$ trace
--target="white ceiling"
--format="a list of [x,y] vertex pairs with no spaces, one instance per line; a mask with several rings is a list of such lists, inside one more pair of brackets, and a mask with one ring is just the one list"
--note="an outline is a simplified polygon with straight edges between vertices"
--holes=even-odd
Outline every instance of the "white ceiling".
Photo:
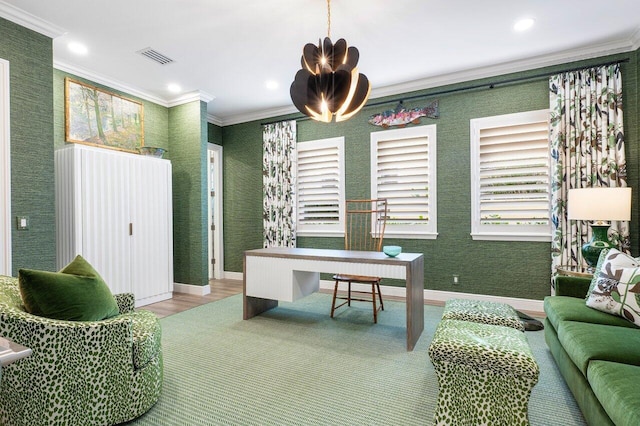
[[[302,47],[327,35],[327,0],[113,0],[105,1],[69,0],[0,0],[0,16],[54,37],[54,67],[168,106],[197,95],[208,102],[208,120],[224,125],[268,117],[295,111],[289,96],[289,87],[300,65]],[[637,49],[640,45],[640,0],[634,0],[394,0],[332,0],[331,5],[331,34],[333,42],[343,37],[360,51],[359,69],[372,82],[372,98],[450,83]],[[148,46],[176,61],[167,65],[160,65],[136,53]],[[529,32],[517,33],[511,27],[521,17],[535,18],[535,26]],[[84,56],[73,55],[66,46],[71,40],[84,43],[90,51]],[[183,89],[183,95],[171,94],[167,88],[168,83],[178,83]],[[278,81],[279,88],[271,91],[266,88],[266,80]]]

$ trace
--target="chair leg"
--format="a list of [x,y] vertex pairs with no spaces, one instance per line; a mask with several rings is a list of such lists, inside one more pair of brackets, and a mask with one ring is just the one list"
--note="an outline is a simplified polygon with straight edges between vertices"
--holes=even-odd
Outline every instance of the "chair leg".
[[336,298],[338,287],[338,280],[335,281],[333,296],[332,304],[331,313],[330,317],[333,318],[334,316],[335,306],[336,302]]
[[378,323],[377,322],[377,316],[376,297],[376,290],[375,283],[372,283],[371,286],[372,301],[373,307],[373,314],[374,324]]
[[347,305],[350,306],[351,306],[351,281],[349,281],[348,284],[348,292]]
[[383,310],[384,310],[384,306],[379,282],[376,283],[378,294],[378,295],[380,303],[380,309]]

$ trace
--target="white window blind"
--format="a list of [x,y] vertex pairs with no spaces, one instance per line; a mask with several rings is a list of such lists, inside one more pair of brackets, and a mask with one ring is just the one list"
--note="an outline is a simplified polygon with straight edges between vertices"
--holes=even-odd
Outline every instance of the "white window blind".
[[544,110],[475,119],[471,120],[472,174],[472,236],[476,239],[529,240],[542,241],[550,241],[550,167],[548,110]]
[[344,137],[297,143],[297,207],[298,235],[307,236],[342,236],[344,232]]
[[436,129],[435,125],[431,125],[371,133],[372,170],[371,168],[372,198],[387,198],[388,214],[385,236],[405,238],[435,238],[437,234],[436,221],[436,202],[435,157]]

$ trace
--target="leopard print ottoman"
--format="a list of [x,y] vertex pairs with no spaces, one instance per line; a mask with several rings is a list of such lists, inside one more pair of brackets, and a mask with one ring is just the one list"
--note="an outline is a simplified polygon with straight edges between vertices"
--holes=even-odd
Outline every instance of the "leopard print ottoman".
[[539,368],[532,354],[524,333],[513,328],[496,325],[445,319],[440,322],[428,351],[435,370],[439,386],[439,394],[434,421],[434,425],[528,425],[528,405],[530,394],[539,377]]
[[513,328],[525,332],[525,327],[514,308],[507,304],[495,302],[461,299],[451,299],[446,302],[443,314],[442,319],[451,319],[468,321],[489,324],[500,325]]

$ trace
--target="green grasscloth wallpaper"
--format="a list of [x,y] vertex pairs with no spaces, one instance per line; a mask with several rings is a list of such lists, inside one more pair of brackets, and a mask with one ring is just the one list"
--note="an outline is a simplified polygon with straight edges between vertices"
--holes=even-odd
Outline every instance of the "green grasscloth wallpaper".
[[55,268],[56,253],[55,244],[55,214],[53,144],[53,109],[52,42],[50,38],[0,18],[0,58],[9,61],[10,78],[11,186],[11,217],[20,216],[29,216],[30,221],[28,230],[17,231],[14,226],[12,230],[12,274],[16,276],[19,268],[45,269],[50,270]]
[[[549,108],[547,78],[535,78],[525,81],[451,93],[428,95],[436,92],[523,77],[531,77],[546,72],[629,58],[622,66],[623,73],[626,141],[629,185],[637,192],[638,172],[637,53],[628,54],[537,70],[407,94],[407,97],[422,94],[425,98],[405,102],[406,108],[422,106],[434,99],[439,99],[440,119],[422,119],[421,125],[437,124],[437,204],[438,238],[434,240],[385,239],[385,243],[401,245],[404,251],[425,253],[425,288],[430,289],[533,299],[541,299],[550,292],[550,243],[531,242],[473,241],[470,235],[471,208],[470,183],[470,120],[474,118]],[[244,250],[262,247],[261,189],[262,133],[260,122],[256,121],[221,128],[224,151],[224,193],[225,271],[242,271],[242,254]],[[346,148],[346,198],[368,198],[370,190],[369,133],[382,130],[366,122],[370,115],[393,107],[402,96],[393,96],[393,102],[366,108],[348,122],[325,124],[303,119],[297,122],[298,142],[344,135]],[[342,248],[343,239],[298,237],[298,247]],[[633,254],[638,252],[637,225],[638,197],[634,195],[634,222],[631,229]],[[454,273],[460,277],[459,285],[452,285]],[[387,285],[403,285],[403,283],[386,281]],[[369,103],[379,103],[385,99],[374,99]],[[299,116],[291,115],[281,119]]]

